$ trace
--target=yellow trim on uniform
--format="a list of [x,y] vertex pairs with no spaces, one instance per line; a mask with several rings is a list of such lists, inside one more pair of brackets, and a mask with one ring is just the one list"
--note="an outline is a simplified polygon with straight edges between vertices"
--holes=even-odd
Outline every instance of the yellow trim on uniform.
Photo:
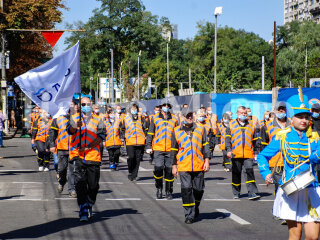
[[37,128],[32,128],[35,129],[39,129]]
[[269,144],[265,142],[261,142],[262,145],[267,145]]
[[195,203],[190,203],[188,204],[183,204],[183,206],[195,206]]
[[210,144],[207,142],[202,145],[204,146]]
[[154,133],[152,133],[148,132],[149,135],[154,135]]
[[165,177],[165,181],[169,182],[173,182],[175,180],[173,179],[166,179]]
[[39,160],[43,160],[43,159],[38,157]]
[[254,180],[249,180],[251,181],[246,181],[246,183],[253,183],[257,181]]
[[253,140],[257,140],[259,138],[253,138]]
[[216,137],[221,137],[221,135],[216,135]]
[[298,109],[311,111],[310,110],[309,108],[297,107],[290,107],[293,109]]
[[292,150],[297,150],[304,151],[308,151],[308,149],[296,148],[289,148]]
[[51,129],[58,130],[59,130],[59,129],[51,126]]
[[[319,160],[320,158],[317,153],[316,151],[315,153],[318,158]],[[320,186],[320,183],[319,184]]]
[[258,139],[263,139],[260,137],[258,137]]
[[232,183],[232,185],[236,186],[240,186],[242,184],[238,184]]
[[157,179],[162,179],[163,177],[164,176],[158,177],[154,175],[154,178]]
[[230,137],[231,139],[231,135],[227,135],[224,137]]
[[223,164],[228,165],[233,164],[230,162],[228,162]]
[[179,150],[175,148],[171,148],[171,150],[177,151]]

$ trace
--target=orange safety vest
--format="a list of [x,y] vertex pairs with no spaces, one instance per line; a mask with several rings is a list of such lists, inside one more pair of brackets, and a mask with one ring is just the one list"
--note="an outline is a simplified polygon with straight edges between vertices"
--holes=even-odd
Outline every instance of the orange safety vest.
[[[203,171],[204,161],[204,157],[202,151],[203,145],[208,144],[208,143],[202,144],[202,138],[204,131],[204,127],[197,124],[192,134],[192,137],[189,137],[185,131],[181,130],[180,126],[174,128],[175,137],[179,147],[177,155],[176,154],[178,171]],[[175,150],[177,149],[172,149]]]
[[139,115],[138,118],[135,122],[130,115],[127,115],[124,120],[125,124],[125,134],[126,144],[127,146],[134,145],[144,145],[145,143],[146,138],[143,130],[141,118]]
[[227,128],[221,123],[218,124],[218,128],[219,130],[221,135],[220,138],[220,150],[224,150],[226,149],[225,147],[226,131]]
[[32,112],[31,115],[31,129],[33,129],[34,122],[39,118],[40,114],[38,113]]
[[105,145],[106,147],[117,146],[121,146],[122,144],[120,137],[120,119],[118,118],[119,119],[115,119],[113,125],[108,118],[105,122],[106,128],[106,134]]
[[[275,137],[278,132],[281,131],[281,128],[274,126],[274,122],[270,120],[266,124],[267,129],[267,133],[269,136],[269,144]],[[284,166],[283,157],[281,151],[278,152],[278,153],[269,160],[269,167],[275,167],[275,166],[278,160],[278,164],[276,165],[278,166]]]
[[[100,148],[99,144],[93,148],[92,148],[85,152],[79,153],[80,143],[80,132],[78,128],[77,130],[74,134],[70,136],[70,143],[69,152],[70,160],[71,160],[75,157],[80,157],[78,158],[85,160],[83,161],[88,161],[101,162]],[[98,127],[100,119],[97,115],[92,115],[89,121],[90,122],[85,122],[83,118],[81,117],[82,124],[81,129],[81,148],[87,147],[90,143],[91,143],[98,137],[97,134]],[[72,118],[75,123],[80,119],[80,117],[79,113],[77,113],[73,115],[72,114]]]
[[259,120],[259,128],[261,129],[265,124],[264,120]]
[[[246,126],[242,127],[243,126],[239,125],[237,120],[231,120],[230,123],[231,136],[232,152],[234,154],[234,158],[254,158],[254,148],[252,143],[254,138],[255,127],[253,122],[250,119],[249,122]],[[243,131],[244,129],[244,133],[243,135]]]
[[56,142],[57,142],[57,150],[69,150],[69,136],[66,128],[69,120],[64,116],[61,116],[57,118],[58,134]]
[[52,119],[49,119],[48,122],[45,123],[42,118],[40,118],[38,119],[37,128],[37,133],[35,139],[37,141],[46,142],[47,137],[49,133],[49,129],[51,125],[52,121]]
[[[152,149],[155,151],[171,152],[171,144],[172,134],[176,125],[177,125],[177,119],[173,118],[166,120],[162,118],[157,115],[154,119],[153,117],[155,131],[154,134],[156,136],[154,136],[152,144]],[[154,133],[147,133],[149,134],[153,134]]]

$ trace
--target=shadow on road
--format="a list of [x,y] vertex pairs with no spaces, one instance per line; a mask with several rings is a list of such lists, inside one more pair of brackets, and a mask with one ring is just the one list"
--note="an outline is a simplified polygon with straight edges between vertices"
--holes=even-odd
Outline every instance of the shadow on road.
[[204,181],[217,180],[224,180],[228,178],[222,177],[208,177],[204,179],[206,180]]
[[226,213],[219,212],[203,213],[200,212],[199,217],[198,216],[197,221],[199,221],[207,219],[222,219],[226,218],[230,216],[230,214]]
[[99,190],[98,193],[101,194],[107,194],[113,192],[110,190]]
[[155,178],[153,177],[139,177],[139,181],[149,180],[153,180]]
[[10,196],[0,197],[0,202],[2,200],[6,200],[14,198],[16,198],[24,196],[25,195],[14,195]]
[[15,158],[19,159],[20,158],[35,157],[37,156],[33,154],[34,155],[25,155],[15,156],[17,155],[13,156],[6,156],[2,158],[4,159],[8,159]]
[[[125,208],[123,209],[119,209],[107,210],[94,214],[92,219],[87,223],[84,224],[79,222],[79,218],[64,218],[45,223],[33,226],[23,228],[11,231],[6,233],[0,234],[0,239],[6,239],[29,238],[38,238],[46,236],[54,233],[73,228],[98,222],[104,221],[110,218],[119,216],[121,215],[136,214],[139,212],[130,208]],[[101,236],[101,240],[106,236]]]

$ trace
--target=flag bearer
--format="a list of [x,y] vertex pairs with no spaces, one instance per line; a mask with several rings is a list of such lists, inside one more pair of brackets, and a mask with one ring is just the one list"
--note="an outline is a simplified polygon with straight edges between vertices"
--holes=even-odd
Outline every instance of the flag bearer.
[[41,114],[41,115],[37,118],[33,124],[32,137],[31,143],[35,145],[37,149],[38,153],[38,161],[39,171],[49,171],[50,156],[49,145],[49,131],[52,121],[52,120],[49,113],[42,109]]
[[80,221],[87,222],[92,215],[92,208],[96,200],[96,197],[99,189],[100,167],[101,163],[100,144],[105,138],[105,129],[103,121],[97,116],[92,114],[92,105],[90,99],[86,97],[81,99],[81,111],[71,116],[67,129],[70,135],[70,143],[69,150],[70,160],[75,162],[75,185],[77,196],[77,201],[80,209],[79,213]]
[[207,141],[207,135],[204,127],[195,123],[193,119],[193,113],[186,108],[181,111],[182,122],[181,125],[176,127],[172,135],[171,155],[173,163],[172,170],[174,177],[180,176],[182,201],[183,203],[185,218],[185,223],[190,224],[194,222],[195,218],[197,218],[199,214],[199,207],[204,191],[204,173],[208,171],[210,167],[209,163],[209,159],[211,155],[208,142]]
[[251,120],[247,120],[247,111],[244,106],[240,106],[237,110],[237,114],[238,118],[230,122],[230,126],[226,129],[226,143],[227,157],[232,159],[232,188],[235,200],[240,197],[241,185],[241,176],[243,165],[245,169],[246,179],[247,179],[246,183],[248,191],[248,199],[252,200],[260,198],[256,184],[253,168],[253,160],[255,156],[255,150],[257,151],[256,147],[257,133],[256,125]]
[[150,154],[153,153],[153,157],[155,161],[154,174],[155,184],[157,191],[156,195],[157,199],[162,199],[163,181],[163,177],[165,181],[165,195],[167,199],[172,199],[173,185],[174,178],[172,174],[172,158],[170,157],[171,147],[171,140],[173,131],[177,124],[177,120],[174,118],[170,112],[170,109],[172,109],[172,105],[169,103],[164,103],[161,108],[161,112],[157,115],[153,117],[149,127],[146,148],[146,152]]

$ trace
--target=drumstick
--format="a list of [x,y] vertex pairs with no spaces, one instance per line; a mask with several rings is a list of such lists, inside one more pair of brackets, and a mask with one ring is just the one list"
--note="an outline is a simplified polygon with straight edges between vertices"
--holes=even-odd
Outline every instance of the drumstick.
[[302,162],[302,163],[295,167],[289,172],[291,172],[295,170],[301,166],[302,165],[309,161],[309,159]]

